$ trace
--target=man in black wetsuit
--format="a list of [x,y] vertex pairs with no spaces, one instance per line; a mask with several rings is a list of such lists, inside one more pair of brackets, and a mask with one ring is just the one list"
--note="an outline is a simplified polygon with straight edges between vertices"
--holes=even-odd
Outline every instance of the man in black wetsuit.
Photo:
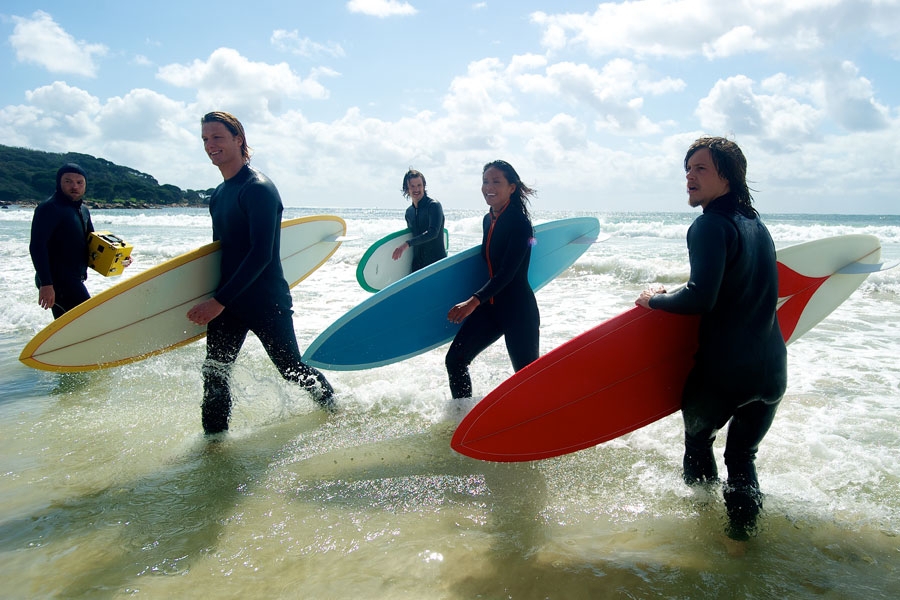
[[87,277],[88,259],[88,236],[94,229],[88,208],[82,203],[86,188],[86,172],[76,163],[67,163],[58,169],[56,176],[56,192],[36,207],[32,222],[29,250],[36,273],[36,284],[39,290],[38,304],[43,308],[52,310],[54,318],[58,318],[67,311],[87,300],[90,296],[84,284]]
[[221,241],[221,280],[213,297],[192,307],[187,315],[192,322],[207,326],[207,356],[203,368],[204,390],[202,421],[204,432],[209,435],[227,431],[232,403],[229,381],[230,370],[249,331],[255,334],[282,376],[305,387],[322,407],[333,408],[333,390],[326,378],[317,370],[303,363],[292,322],[292,297],[280,263],[280,236],[283,205],[276,187],[266,176],[249,165],[250,151],[242,125],[234,116],[224,112],[210,112],[201,119],[203,140],[207,154],[221,172],[224,179],[209,199],[214,239]]
[[752,205],[752,197],[746,181],[746,160],[738,145],[726,138],[700,138],[689,148],[684,161],[690,206],[704,209],[688,230],[687,239],[691,271],[687,286],[673,293],[644,291],[636,302],[640,306],[682,314],[701,314],[696,362],[686,382],[682,397],[682,411],[685,428],[684,480],[688,485],[716,483],[718,475],[712,447],[718,431],[730,421],[724,456],[729,475],[723,492],[729,519],[728,536],[743,541],[754,533],[762,502],[755,465],[758,447],[771,425],[787,384],[786,348],[776,315],[778,284],[775,249],[771,236]]
[[412,203],[406,210],[405,219],[413,237],[396,248],[391,256],[398,261],[406,249],[413,248],[412,271],[414,272],[447,256],[444,241],[444,216],[441,204],[427,195],[425,176],[420,172],[411,168],[405,175],[403,180],[402,191],[405,196],[411,199]]

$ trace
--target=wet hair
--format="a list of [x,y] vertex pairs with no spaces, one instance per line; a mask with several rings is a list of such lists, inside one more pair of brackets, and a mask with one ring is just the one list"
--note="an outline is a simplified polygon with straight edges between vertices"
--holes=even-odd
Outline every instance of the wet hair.
[[425,177],[421,172],[410,167],[410,168],[404,176],[403,179],[401,191],[405,197],[409,198],[409,181],[414,178],[421,178],[423,185],[423,189],[427,189],[427,185]]
[[516,188],[510,196],[510,203],[516,205],[530,220],[530,215],[528,209],[528,198],[536,194],[535,190],[524,184],[515,169],[508,162],[501,160],[495,160],[484,165],[483,170],[483,175],[489,168],[496,168],[502,172],[508,183],[514,184]]
[[241,149],[242,156],[245,163],[249,162],[252,150],[247,143],[247,139],[241,122],[234,116],[229,113],[222,111],[215,111],[205,114],[201,119],[201,124],[216,122],[222,123],[229,131],[234,136],[239,136],[242,138]]
[[722,137],[703,137],[696,140],[689,148],[684,159],[684,167],[687,172],[688,162],[693,154],[704,148],[709,150],[712,162],[718,174],[728,181],[730,191],[737,197],[739,207],[744,211],[754,215],[758,214],[752,204],[753,200],[750,188],[746,179],[747,161],[739,146],[734,142]]

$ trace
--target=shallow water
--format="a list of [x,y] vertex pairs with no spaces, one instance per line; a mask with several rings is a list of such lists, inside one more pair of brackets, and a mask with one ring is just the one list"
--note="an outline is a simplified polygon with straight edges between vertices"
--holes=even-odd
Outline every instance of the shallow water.
[[[722,494],[696,495],[679,480],[681,425],[678,414],[598,447],[555,459],[523,464],[490,464],[456,455],[448,446],[454,426],[471,405],[450,400],[441,348],[395,365],[366,371],[326,373],[339,394],[340,413],[325,416],[304,393],[280,380],[255,338],[248,341],[235,370],[236,404],[230,434],[215,442],[204,441],[199,424],[201,342],[136,364],[68,376],[31,370],[17,361],[18,351],[50,318],[37,305],[26,251],[29,214],[1,214],[0,249],[6,268],[0,278],[5,303],[0,334],[0,567],[4,598],[224,597],[341,598],[893,598],[900,596],[900,439],[898,427],[900,268],[873,276],[825,321],[789,347],[790,382],[787,395],[757,461],[767,502],[760,535],[742,546],[725,539]],[[598,215],[610,239],[591,248],[574,267],[539,292],[544,352],[629,307],[641,289],[654,281],[672,285],[688,276],[684,232],[694,215]],[[348,233],[361,238],[343,245],[330,261],[295,290],[295,326],[302,347],[347,310],[369,295],[356,284],[354,268],[369,243],[402,224],[401,211],[347,211]],[[135,272],[209,241],[209,223],[202,211],[97,211],[94,224],[116,231],[136,246]],[[766,218],[779,246],[854,231],[879,234],[886,258],[900,259],[900,218],[782,216]],[[479,399],[512,372],[502,344],[495,344],[471,368]],[[479,214],[448,212],[451,253],[478,243]],[[92,276],[88,284],[94,292],[114,282]],[[539,213],[537,221],[573,215]],[[286,218],[309,213],[289,208]]]

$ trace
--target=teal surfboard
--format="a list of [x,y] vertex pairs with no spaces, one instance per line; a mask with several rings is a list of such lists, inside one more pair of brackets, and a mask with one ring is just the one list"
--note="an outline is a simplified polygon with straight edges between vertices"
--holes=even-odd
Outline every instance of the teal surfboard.
[[[412,273],[412,262],[413,252],[409,248],[400,259],[394,260],[392,256],[395,249],[413,236],[408,228],[390,234],[377,241],[365,252],[358,265],[356,273],[358,283],[364,289],[370,292],[376,292]],[[449,232],[445,227],[444,231],[444,245],[446,251],[449,247]]]
[[[362,370],[390,364],[425,352],[451,341],[461,325],[447,321],[447,314],[452,306],[465,300],[485,283],[489,276],[478,245],[434,263],[384,288],[346,313],[318,336],[304,353],[304,361],[316,367],[333,370]],[[592,216],[553,221],[534,226],[535,239],[530,262],[529,281],[533,289],[538,290],[574,263],[599,236],[599,221]]]

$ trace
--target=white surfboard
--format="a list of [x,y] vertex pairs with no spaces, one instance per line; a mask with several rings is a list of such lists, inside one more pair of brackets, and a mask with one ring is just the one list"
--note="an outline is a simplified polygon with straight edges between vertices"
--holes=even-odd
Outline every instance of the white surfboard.
[[[24,348],[19,358],[25,365],[42,370],[62,372],[90,371],[130,363],[185,345],[204,336],[207,328],[188,321],[186,313],[193,305],[211,297],[219,284],[220,274],[219,242],[214,242],[163,263],[136,275],[100,293],[61,316],[36,335]],[[340,217],[324,215],[304,217],[283,222],[281,234],[281,257],[285,278],[292,288],[320,266],[338,249],[346,231],[346,224]]]
[[785,341],[789,344],[807,332],[847,299],[862,283],[870,273],[888,268],[881,261],[881,246],[878,237],[864,234],[853,234],[811,241],[778,250],[779,290],[778,315]]
[[[414,236],[408,228],[390,234],[382,238],[369,247],[358,264],[356,273],[358,282],[363,289],[372,292],[376,292],[412,273],[412,263],[413,253],[410,248],[397,260],[393,260],[393,250]],[[444,231],[444,247],[446,251],[449,247],[449,232],[445,227]]]

